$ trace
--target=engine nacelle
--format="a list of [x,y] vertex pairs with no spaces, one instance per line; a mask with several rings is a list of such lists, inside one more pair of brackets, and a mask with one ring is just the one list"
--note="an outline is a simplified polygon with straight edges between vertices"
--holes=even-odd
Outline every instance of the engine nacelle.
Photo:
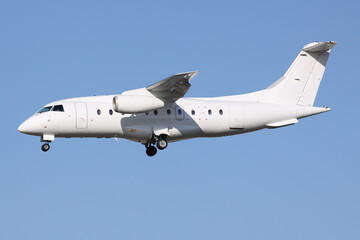
[[150,96],[134,95],[118,95],[113,98],[113,107],[114,111],[125,114],[130,114],[141,113],[161,108],[163,108],[165,104],[163,101],[155,97]]

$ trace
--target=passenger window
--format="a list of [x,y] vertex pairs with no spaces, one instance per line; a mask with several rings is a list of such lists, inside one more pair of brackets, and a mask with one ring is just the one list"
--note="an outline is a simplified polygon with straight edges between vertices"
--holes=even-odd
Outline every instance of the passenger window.
[[220,116],[221,115],[223,115],[223,110],[221,108],[219,111]]
[[171,110],[169,109],[167,109],[167,114],[170,115],[171,114]]
[[113,110],[111,108],[109,111],[110,116],[111,115],[113,115]]
[[51,110],[52,106],[47,106],[38,111],[38,113],[40,113],[47,112]]
[[182,110],[180,109],[178,109],[178,115],[182,115]]
[[156,110],[154,110],[154,115],[157,115],[158,113],[158,111]]
[[194,115],[195,115],[195,110],[191,110],[191,114]]
[[209,116],[210,115],[212,114],[212,110],[210,108],[208,111]]
[[63,105],[55,105],[52,109],[51,111],[64,112],[64,110]]
[[99,108],[97,111],[98,116],[99,115],[101,115],[101,110]]

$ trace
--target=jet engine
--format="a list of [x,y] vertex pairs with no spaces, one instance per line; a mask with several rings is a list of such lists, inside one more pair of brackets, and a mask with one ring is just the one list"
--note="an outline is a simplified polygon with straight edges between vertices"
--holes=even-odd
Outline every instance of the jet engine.
[[130,114],[141,113],[161,108],[165,105],[163,101],[155,97],[150,96],[134,95],[118,95],[113,98],[113,107],[114,111],[125,114]]

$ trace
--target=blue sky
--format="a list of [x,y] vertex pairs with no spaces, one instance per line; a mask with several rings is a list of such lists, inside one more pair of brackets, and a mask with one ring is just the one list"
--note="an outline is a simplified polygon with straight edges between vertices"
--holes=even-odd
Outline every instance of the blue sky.
[[[359,93],[358,69],[360,49],[359,12],[359,1],[136,1],[0,1],[0,79],[2,84],[0,97],[2,129],[0,171],[0,239],[253,239],[360,239],[359,144]],[[120,93],[125,90],[143,87],[179,72],[201,70],[187,96],[218,96],[244,93],[259,90],[268,86],[283,74],[303,46],[311,41],[339,40],[331,55],[315,105],[332,107],[331,112],[301,120],[294,126],[223,138],[189,140],[172,144],[153,158],[148,158],[142,145],[124,140],[78,139],[56,139],[48,153],[40,151],[41,144],[38,138],[17,133],[18,125],[48,102],[71,97]]]

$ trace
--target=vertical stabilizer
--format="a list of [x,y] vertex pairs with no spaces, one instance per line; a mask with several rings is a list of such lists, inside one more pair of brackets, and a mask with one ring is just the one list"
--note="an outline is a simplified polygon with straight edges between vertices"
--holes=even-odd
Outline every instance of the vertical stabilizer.
[[318,89],[323,76],[331,48],[335,46],[337,42],[330,41],[328,42],[316,42],[308,44],[304,47],[286,72],[281,78],[270,86],[268,88],[266,92],[270,93],[273,97],[275,103],[292,105],[313,106]]

